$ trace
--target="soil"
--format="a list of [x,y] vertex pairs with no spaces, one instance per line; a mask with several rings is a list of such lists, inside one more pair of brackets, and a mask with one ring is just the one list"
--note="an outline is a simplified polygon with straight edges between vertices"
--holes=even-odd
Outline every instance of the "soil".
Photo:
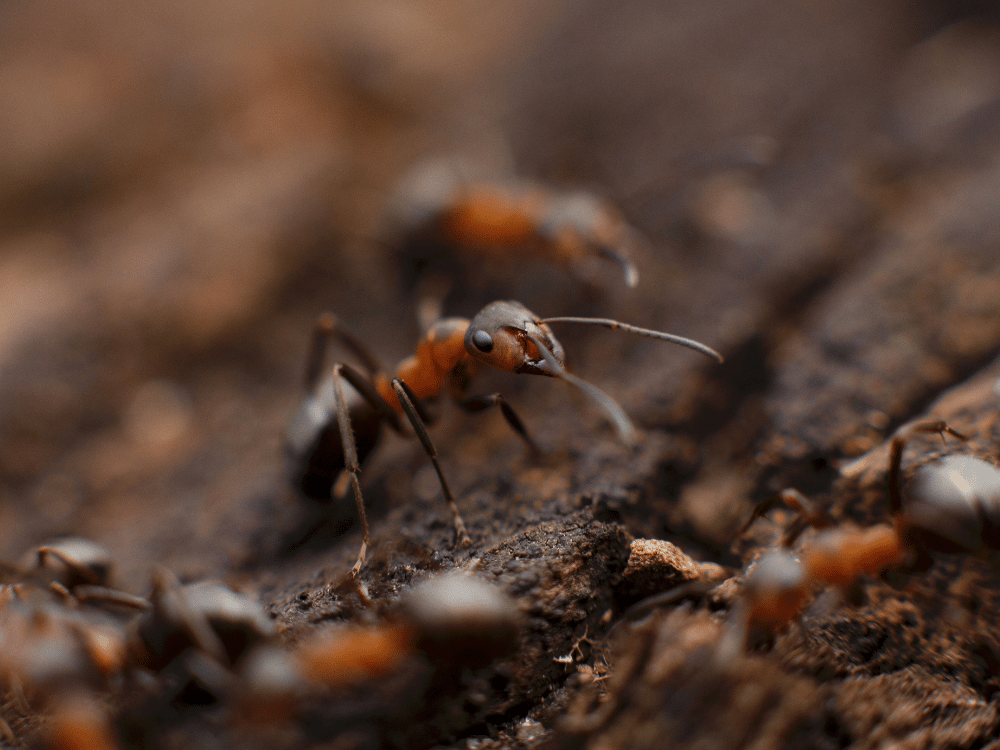
[[[888,439],[901,424],[928,417],[943,419],[969,440],[915,438],[904,453],[904,473],[948,453],[970,453],[1000,466],[1000,16],[994,3],[833,0],[821,4],[772,0],[488,3],[477,0],[169,4],[35,0],[0,9],[0,142],[0,559],[13,562],[58,535],[86,536],[111,550],[120,589],[145,596],[157,565],[186,582],[216,578],[268,608],[286,648],[349,624],[373,629],[397,616],[407,590],[426,577],[460,569],[495,583],[512,597],[524,620],[517,651],[487,666],[443,665],[418,650],[378,677],[335,688],[302,688],[286,717],[250,727],[237,701],[173,702],[140,709],[112,689],[99,692],[120,747],[463,748],[1000,747],[1000,591],[991,559],[935,552],[924,566],[861,579],[853,597],[814,589],[799,618],[743,649],[729,643],[744,569],[781,539],[792,513],[776,509],[738,535],[755,506],[785,487],[801,489],[839,522],[865,526],[887,520]],[[349,575],[362,537],[350,504],[323,506],[296,496],[284,447],[285,426],[303,397],[302,372],[316,316],[330,310],[387,363],[409,355],[419,334],[417,303],[427,287],[387,227],[386,209],[408,169],[434,157],[462,158],[499,183],[528,178],[553,190],[585,190],[615,205],[645,240],[634,252],[641,283],[629,290],[610,264],[569,268],[545,257],[498,260],[461,247],[440,265],[448,279],[445,314],[470,317],[493,299],[517,299],[539,314],[609,317],[702,340],[726,356],[722,366],[687,350],[601,328],[559,327],[569,369],[613,396],[641,429],[637,446],[623,446],[597,410],[556,381],[493,372],[475,381],[475,393],[503,392],[545,452],[532,457],[495,410],[470,415],[443,401],[431,433],[473,543],[462,548],[420,443],[388,433],[362,468],[373,543],[356,583]],[[11,689],[0,713],[12,730],[0,747],[33,746],[47,737],[51,711]],[[638,619],[622,619],[630,605],[684,583],[687,592]]]

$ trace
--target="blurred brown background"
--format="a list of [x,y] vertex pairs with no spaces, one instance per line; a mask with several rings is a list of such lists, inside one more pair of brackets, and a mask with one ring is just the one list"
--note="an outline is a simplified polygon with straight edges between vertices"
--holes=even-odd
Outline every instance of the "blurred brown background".
[[[446,312],[468,317],[494,296],[517,298],[542,315],[607,315],[701,339],[728,356],[716,371],[691,354],[605,332],[567,331],[572,368],[615,396],[643,427],[691,441],[652,456],[646,478],[673,460],[684,465],[668,510],[633,533],[675,530],[703,554],[717,551],[752,501],[784,484],[828,490],[835,459],[863,454],[903,421],[992,361],[1000,342],[1000,39],[995,3],[834,0],[817,4],[787,0],[522,2],[359,0],[278,3],[13,0],[0,8],[0,557],[11,560],[54,534],[80,534],[108,544],[119,562],[124,587],[142,593],[153,561],[190,578],[221,576],[270,600],[311,570],[350,565],[358,535],[292,556],[253,557],[263,534],[295,528],[299,505],[286,486],[281,430],[297,402],[309,330],[318,312],[332,309],[390,363],[410,352],[417,333],[413,296],[393,251],[381,241],[383,206],[404,171],[428,156],[455,155],[559,187],[583,188],[612,201],[649,240],[639,288],[628,292],[611,272],[595,289],[542,266],[483,289],[458,287]],[[450,413],[433,434],[461,495],[519,467],[520,447],[498,420]],[[612,448],[596,416],[551,387],[495,376],[484,385],[508,392],[542,442],[580,455]],[[392,440],[370,470],[372,503],[383,511],[411,502],[413,476],[427,463],[416,446]],[[558,481],[584,493],[592,476]]]

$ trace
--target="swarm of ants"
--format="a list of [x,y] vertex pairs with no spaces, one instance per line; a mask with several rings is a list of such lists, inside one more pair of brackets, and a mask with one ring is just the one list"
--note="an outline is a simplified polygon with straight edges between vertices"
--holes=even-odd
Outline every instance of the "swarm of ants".
[[[336,694],[404,670],[415,661],[437,676],[487,666],[516,652],[527,620],[507,591],[468,572],[425,576],[381,616],[289,640],[259,602],[216,581],[181,582],[166,568],[154,568],[143,596],[117,589],[108,551],[82,538],[61,538],[36,548],[21,565],[7,564],[0,602],[0,668],[10,697],[7,718],[41,712],[49,717],[40,735],[49,748],[104,750],[154,743],[150,727],[179,705],[223,704],[235,727],[249,715],[257,724],[280,727],[302,720],[300,705],[310,696]],[[305,398],[290,420],[285,441],[290,484],[304,502],[340,509],[351,494],[362,537],[354,565],[343,577],[362,601],[368,599],[361,579],[372,543],[361,474],[385,427],[417,438],[435,471],[459,549],[475,544],[428,429],[434,420],[428,406],[446,390],[462,411],[476,415],[495,407],[532,457],[544,452],[510,402],[500,392],[468,395],[474,376],[483,369],[561,379],[578,390],[607,417],[622,444],[634,447],[643,437],[623,408],[603,390],[567,370],[564,348],[550,326],[562,324],[594,325],[684,346],[722,363],[719,352],[692,339],[608,318],[539,316],[517,301],[491,301],[470,318],[441,316],[439,299],[423,307],[423,334],[412,355],[389,370],[335,314],[320,314],[306,357]],[[641,618],[691,597],[707,600],[727,590],[716,641],[699,644],[704,664],[725,665],[795,623],[813,592],[833,588],[851,602],[857,581],[898,569],[917,569],[938,552],[988,557],[1000,549],[1000,469],[981,459],[959,453],[922,466],[904,483],[903,452],[914,434],[935,433],[962,441],[965,435],[934,419],[901,427],[890,440],[885,493],[889,522],[863,528],[834,521],[823,507],[792,488],[757,506],[736,537],[781,504],[795,512],[778,548],[762,554],[726,581],[698,581],[661,592],[603,620],[607,631],[583,636],[571,651],[642,625]],[[570,268],[597,257],[618,263],[630,288],[640,279],[631,257],[639,235],[603,202],[545,191],[533,185],[490,185],[439,172],[408,183],[394,229],[403,256],[430,246],[467,254],[528,250]],[[558,726],[565,735],[593,733],[606,724],[621,706],[623,692],[596,709],[579,702]],[[361,366],[328,359],[333,344],[341,345]],[[12,721],[0,720],[0,733],[8,743],[19,742]]]

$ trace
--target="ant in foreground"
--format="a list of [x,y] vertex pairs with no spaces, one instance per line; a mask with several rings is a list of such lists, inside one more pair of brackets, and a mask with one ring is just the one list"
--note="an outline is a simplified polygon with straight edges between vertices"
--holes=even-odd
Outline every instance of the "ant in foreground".
[[527,181],[497,182],[475,177],[468,165],[458,160],[433,160],[417,167],[404,180],[390,201],[387,220],[395,239],[390,240],[418,273],[441,257],[473,253],[476,260],[489,259],[546,257],[575,269],[591,258],[600,258],[619,265],[627,287],[635,287],[640,277],[630,257],[632,249],[642,244],[641,238],[610,205],[585,192],[556,192]]
[[[471,542],[425,426],[429,420],[420,402],[435,399],[445,387],[465,412],[478,413],[496,405],[510,426],[533,453],[538,450],[517,414],[499,393],[466,397],[471,377],[484,365],[501,371],[558,377],[580,388],[608,415],[623,442],[631,446],[637,442],[636,430],[619,405],[597,387],[567,372],[563,365],[563,348],[549,328],[549,323],[583,323],[603,326],[682,345],[722,361],[721,355],[705,345],[689,339],[612,320],[570,317],[540,318],[516,301],[500,301],[489,304],[472,319],[444,318],[433,324],[418,344],[415,355],[403,360],[390,376],[362,342],[344,330],[332,315],[322,316],[316,326],[306,370],[307,397],[291,422],[287,437],[287,451],[295,463],[295,484],[304,496],[326,502],[341,496],[339,476],[346,474],[351,484],[363,530],[363,541],[351,575],[356,576],[364,563],[370,536],[359,480],[360,465],[376,446],[383,422],[402,435],[404,414],[436,470],[461,546]],[[335,364],[323,378],[327,347],[334,335],[359,358],[368,372],[367,376],[343,362]],[[355,390],[345,392],[345,379]]]
[[[916,556],[926,557],[930,552],[959,553],[982,556],[1000,550],[1000,468],[970,455],[954,454],[918,467],[905,487],[901,480],[902,457],[907,442],[918,433],[949,434],[960,440],[968,439],[939,420],[917,422],[899,429],[890,443],[887,491],[893,522],[860,529],[837,527],[799,492],[790,489],[758,507],[742,530],[781,500],[799,512],[799,520],[784,537],[781,549],[763,555],[747,574],[743,597],[737,615],[742,640],[750,628],[772,631],[794,619],[811,587],[831,585],[846,589],[861,575],[878,575],[892,566],[914,564]],[[808,524],[820,529],[818,535],[794,557],[789,549]]]

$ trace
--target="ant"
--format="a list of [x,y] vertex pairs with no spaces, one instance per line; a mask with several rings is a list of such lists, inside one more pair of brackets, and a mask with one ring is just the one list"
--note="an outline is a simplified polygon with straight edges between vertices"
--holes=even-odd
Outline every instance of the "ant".
[[130,667],[164,675],[180,675],[182,691],[188,679],[198,680],[213,698],[223,695],[230,690],[235,677],[234,667],[256,648],[273,640],[276,635],[276,625],[261,605],[253,599],[237,593],[220,583],[210,580],[182,585],[168,569],[158,567],[152,572],[151,608],[132,624],[128,634],[128,659]]
[[[939,420],[927,420],[904,426],[891,438],[886,488],[893,522],[860,529],[833,526],[833,522],[796,490],[785,490],[776,499],[761,503],[742,530],[781,500],[798,511],[799,520],[784,537],[781,549],[763,555],[747,574],[739,618],[748,626],[773,630],[795,618],[810,588],[814,585],[832,585],[847,589],[861,574],[877,575],[894,566],[914,563],[916,555],[925,558],[932,552],[959,553],[982,556],[1000,550],[1000,468],[970,455],[954,454],[917,467],[906,486],[901,479],[902,458],[907,442],[918,433],[949,434],[962,441],[968,438]],[[800,551],[797,559],[789,550],[802,531],[810,525],[821,529],[815,538]]]
[[27,593],[24,582],[47,590],[61,600],[72,605],[88,602],[97,602],[114,605],[133,610],[145,610],[149,605],[145,599],[111,587],[114,576],[114,562],[109,551],[95,542],[81,537],[60,537],[38,547],[26,555],[19,565],[4,563],[0,565],[4,576],[19,581],[4,586],[0,598],[7,602],[23,598]]
[[[478,413],[496,405],[510,426],[533,454],[539,451],[516,412],[499,393],[467,397],[466,392],[474,374],[484,366],[507,372],[559,377],[581,389],[608,415],[623,442],[633,446],[638,440],[635,428],[620,406],[597,387],[567,372],[563,365],[563,348],[548,326],[552,323],[580,323],[604,326],[685,346],[723,362],[721,355],[701,343],[675,335],[629,325],[614,320],[571,317],[540,318],[516,301],[491,302],[473,318],[442,318],[432,325],[418,344],[415,354],[401,362],[390,376],[361,341],[346,331],[332,314],[319,317],[307,362],[305,382],[308,395],[289,425],[286,450],[295,464],[295,484],[304,496],[324,502],[341,496],[338,477],[346,474],[352,488],[364,537],[351,576],[356,576],[364,564],[370,536],[359,479],[360,465],[377,444],[383,422],[402,435],[404,414],[436,470],[461,546],[471,542],[425,425],[429,420],[420,402],[435,399],[445,387],[465,412]],[[323,376],[327,347],[334,335],[359,358],[368,374],[338,362]],[[355,389],[345,393],[344,380]]]
[[405,178],[390,201],[387,220],[397,238],[393,243],[419,272],[443,255],[451,256],[462,250],[493,259],[510,257],[516,253],[518,258],[548,257],[567,266],[575,267],[589,258],[599,258],[618,264],[628,288],[636,287],[639,279],[638,271],[630,258],[631,250],[641,244],[640,236],[611,205],[585,192],[555,192],[526,181],[493,182],[473,177],[467,165],[455,160],[434,160],[418,167]]
[[[125,655],[124,634],[118,622],[103,613],[68,608],[64,602],[34,602],[27,600],[13,600],[0,611],[0,631],[4,632],[0,650],[0,672],[7,683],[15,706],[23,716],[30,712],[29,699],[50,714],[45,740],[47,747],[67,748],[71,747],[116,748],[108,716],[98,697],[122,671]],[[0,731],[9,741],[14,736],[10,726],[0,718]]]
[[468,574],[451,572],[426,578],[403,596],[400,605],[387,622],[376,624],[339,626],[304,638],[289,648],[275,644],[252,655],[242,669],[243,687],[250,705],[266,708],[269,704],[280,709],[296,693],[317,687],[349,688],[400,669],[405,662],[423,656],[434,668],[450,674],[452,669],[480,669],[517,650],[525,619],[516,602],[496,584]]
[[[861,575],[878,575],[895,566],[909,566],[933,552],[982,555],[1000,551],[1000,469],[981,459],[957,453],[919,466],[905,485],[901,480],[903,454],[908,441],[918,434],[934,433],[968,439],[941,420],[926,420],[902,426],[890,440],[887,492],[892,522],[859,529],[837,524],[826,513],[797,490],[787,489],[758,505],[736,536],[741,536],[755,521],[782,502],[797,512],[797,517],[782,538],[780,548],[764,553],[748,569],[721,654],[730,655],[744,648],[752,632],[771,634],[795,619],[810,592],[817,587],[834,586],[849,594]],[[633,620],[654,608],[695,596],[704,596],[715,587],[715,581],[693,581],[645,599],[629,609],[623,619]],[[819,533],[794,554],[790,549],[809,526],[816,528]]]

